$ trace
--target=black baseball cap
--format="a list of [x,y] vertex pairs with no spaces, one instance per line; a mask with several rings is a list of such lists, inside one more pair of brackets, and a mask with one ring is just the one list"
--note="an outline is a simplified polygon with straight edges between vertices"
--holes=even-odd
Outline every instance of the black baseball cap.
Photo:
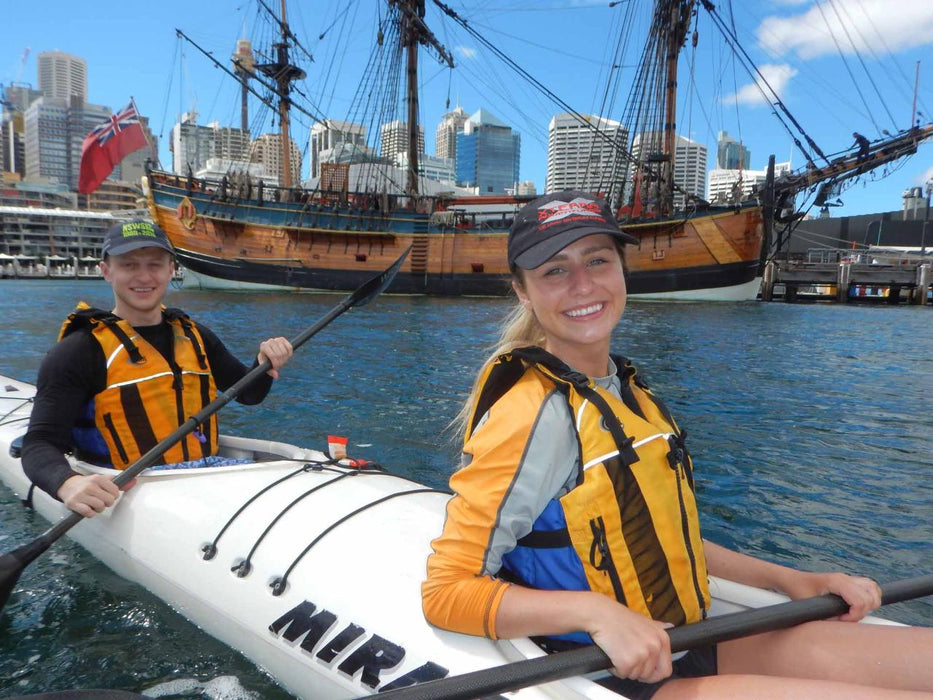
[[175,251],[162,229],[154,223],[139,219],[114,223],[108,230],[105,236],[102,251],[103,256],[124,254],[144,247],[157,247],[165,250],[174,255]]
[[568,245],[586,236],[605,233],[627,244],[638,244],[638,239],[622,231],[606,202],[588,193],[580,191],[562,191],[543,195],[527,204],[518,212],[510,229],[508,240],[508,260],[510,267],[514,265],[523,269],[533,269],[540,266]]

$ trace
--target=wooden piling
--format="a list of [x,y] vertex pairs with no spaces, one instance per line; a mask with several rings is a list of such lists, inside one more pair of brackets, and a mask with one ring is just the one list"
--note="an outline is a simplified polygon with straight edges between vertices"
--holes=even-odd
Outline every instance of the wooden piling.
[[772,260],[766,263],[763,272],[763,276],[761,286],[761,297],[763,301],[770,302],[773,298],[773,294],[775,271],[775,264]]
[[927,263],[918,266],[917,271],[917,283],[911,296],[911,303],[915,305],[922,305],[926,303],[927,294],[930,286],[933,281],[933,264]]
[[851,271],[851,265],[847,262],[841,262],[838,267],[837,276],[837,284],[836,293],[837,301],[843,303],[847,303],[849,299],[849,295]]

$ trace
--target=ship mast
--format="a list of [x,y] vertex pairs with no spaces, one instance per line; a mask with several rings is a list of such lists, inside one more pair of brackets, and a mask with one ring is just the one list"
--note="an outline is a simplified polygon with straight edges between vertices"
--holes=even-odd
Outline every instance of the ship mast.
[[283,169],[281,185],[286,188],[292,187],[291,166],[291,142],[289,132],[290,123],[289,112],[291,101],[289,97],[291,82],[302,79],[307,76],[303,70],[289,62],[289,45],[288,40],[291,35],[286,19],[286,0],[281,0],[281,18],[279,22],[281,34],[281,41],[275,44],[276,54],[276,62],[269,64],[256,64],[256,69],[275,81],[279,98],[280,138],[282,150],[281,154]]
[[676,131],[678,62],[680,51],[685,42],[695,4],[693,0],[663,0],[659,3],[656,17],[655,26],[663,32],[663,48],[666,78],[665,89],[665,114],[663,128],[663,152],[667,159],[662,168],[662,180],[661,205],[663,214],[669,214],[673,211],[674,181],[674,167],[676,156],[677,135]]
[[400,11],[400,42],[406,53],[407,128],[408,136],[408,162],[407,195],[415,199],[419,193],[419,153],[418,149],[419,135],[418,121],[419,107],[418,82],[418,45],[422,44],[436,51],[440,59],[453,69],[455,63],[424,22],[425,8],[424,0],[389,0],[390,4],[397,4]]

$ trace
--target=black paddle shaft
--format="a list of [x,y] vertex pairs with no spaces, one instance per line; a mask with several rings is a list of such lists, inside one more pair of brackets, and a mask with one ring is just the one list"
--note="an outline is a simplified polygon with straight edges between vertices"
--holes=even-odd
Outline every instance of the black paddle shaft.
[[[144,470],[156,464],[165,452],[234,399],[249,385],[273,366],[267,358],[201,410],[187,419],[182,425],[155,445],[135,462],[112,479],[121,488]],[[82,515],[72,512],[33,541],[0,557],[0,609],[5,606],[11,592],[23,570],[69,530],[84,519]],[[408,253],[409,248],[388,268],[348,295],[318,321],[290,341],[293,349],[297,349],[336,318],[351,308],[365,305],[387,288],[394,278]]]
[[[597,645],[582,648],[451,677],[380,693],[379,698],[387,700],[468,700],[517,690],[521,688],[607,669],[612,665],[609,658]],[[669,629],[672,653],[770,631],[787,628],[806,622],[834,617],[845,613],[849,607],[841,597],[829,594],[713,617],[697,623]],[[933,573],[923,576],[882,585],[882,605],[933,595]]]

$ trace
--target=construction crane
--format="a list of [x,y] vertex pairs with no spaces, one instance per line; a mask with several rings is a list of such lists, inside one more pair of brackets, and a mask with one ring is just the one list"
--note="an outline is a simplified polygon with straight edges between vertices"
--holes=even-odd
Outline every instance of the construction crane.
[[31,49],[28,45],[24,50],[21,57],[19,67],[17,73],[16,79],[13,83],[14,86],[20,83],[25,66]]
[[16,75],[16,79],[10,83],[9,87],[5,89],[0,83],[0,106],[11,112],[17,111],[19,107],[13,102],[12,95],[7,91],[11,88],[25,86],[21,81],[22,76],[31,48],[27,46],[22,53]]

